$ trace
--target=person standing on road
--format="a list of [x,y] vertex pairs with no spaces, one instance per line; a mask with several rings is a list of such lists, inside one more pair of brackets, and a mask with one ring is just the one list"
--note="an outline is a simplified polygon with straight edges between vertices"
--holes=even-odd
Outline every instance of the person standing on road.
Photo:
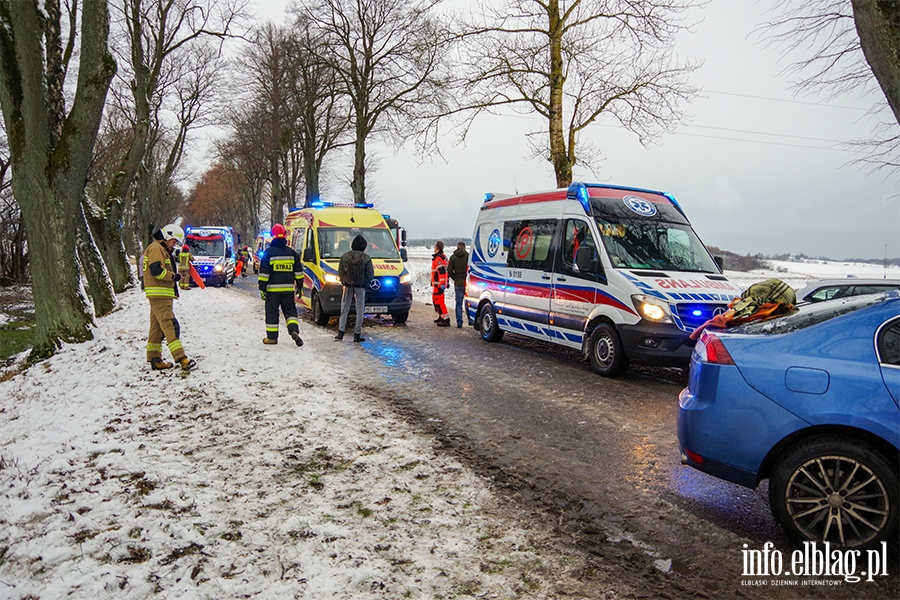
[[354,342],[361,342],[366,340],[361,335],[362,325],[364,318],[365,296],[366,288],[374,276],[374,267],[370,257],[365,251],[368,243],[362,235],[357,235],[352,241],[350,250],[344,253],[341,257],[339,265],[339,275],[343,287],[339,328],[334,340],[342,340],[345,333],[351,301],[355,298],[355,309],[356,313],[354,333]]
[[175,365],[162,359],[162,341],[166,340],[174,362],[179,364],[184,371],[189,371],[196,366],[196,361],[187,358],[180,339],[180,324],[174,315],[173,306],[174,299],[178,297],[178,284],[180,277],[172,252],[176,245],[184,245],[185,234],[181,227],[170,223],[153,234],[154,241],[148,246],[143,255],[141,264],[142,284],[150,305],[150,325],[146,350],[146,355],[152,370],[162,370],[171,368]]
[[190,280],[191,282],[190,271],[192,257],[190,253],[190,249],[188,245],[184,243],[178,256],[178,273],[180,278],[178,283],[181,290],[190,290]]
[[446,306],[444,294],[448,286],[448,261],[443,251],[445,246],[440,240],[435,243],[431,266],[433,294],[432,295],[433,305],[439,317],[434,321],[439,327],[450,327],[449,313]]
[[283,313],[289,334],[299,348],[304,345],[299,333],[299,323],[294,295],[296,286],[302,279],[303,275],[301,263],[295,251],[287,245],[286,231],[283,225],[276,223],[272,228],[273,238],[260,263],[258,285],[261,297],[265,303],[265,314],[266,336],[263,340],[264,345],[277,345],[279,332],[279,309]]
[[240,260],[242,264],[241,277],[247,277],[247,271],[249,267],[250,253],[248,246],[244,246],[240,252]]
[[455,296],[455,312],[457,328],[461,328],[463,323],[463,304],[465,292],[468,258],[469,256],[464,242],[460,241],[457,245],[457,248],[450,257],[448,263],[448,273],[449,279],[453,281]]

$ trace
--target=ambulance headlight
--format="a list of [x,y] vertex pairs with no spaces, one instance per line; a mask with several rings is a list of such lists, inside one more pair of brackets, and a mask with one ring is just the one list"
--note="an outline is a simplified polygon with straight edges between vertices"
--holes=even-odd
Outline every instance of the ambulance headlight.
[[406,274],[402,274],[399,279],[400,284],[404,284],[412,282],[411,281],[411,274],[407,273]]
[[341,282],[339,276],[331,273],[324,274],[324,280],[326,284],[340,284]]
[[224,266],[221,264],[217,264],[214,266],[214,270],[217,272],[221,272],[224,270]]
[[633,295],[632,299],[639,315],[643,318],[649,321],[661,323],[672,323],[673,321],[667,303],[663,300],[649,296],[643,295]]

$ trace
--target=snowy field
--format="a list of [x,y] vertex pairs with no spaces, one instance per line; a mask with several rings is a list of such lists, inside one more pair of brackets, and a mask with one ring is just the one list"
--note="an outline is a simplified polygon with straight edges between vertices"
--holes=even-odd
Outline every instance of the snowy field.
[[[771,268],[749,272],[726,271],[725,275],[742,290],[748,288],[751,284],[773,278],[781,279],[796,289],[804,287],[808,281],[818,279],[842,278],[852,276],[863,278],[879,278],[900,279],[900,267],[892,266],[885,269],[882,265],[808,259],[803,261],[767,261]],[[413,276],[414,291],[418,299],[430,299],[430,263],[432,252],[429,248],[409,248],[410,261],[407,265]],[[455,248],[446,248],[444,252],[448,254]]]

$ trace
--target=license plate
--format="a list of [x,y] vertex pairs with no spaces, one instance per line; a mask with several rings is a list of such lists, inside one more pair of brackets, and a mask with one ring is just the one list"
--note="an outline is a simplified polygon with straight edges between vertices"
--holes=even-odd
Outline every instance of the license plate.
[[367,313],[386,313],[388,310],[387,306],[366,306],[364,310]]

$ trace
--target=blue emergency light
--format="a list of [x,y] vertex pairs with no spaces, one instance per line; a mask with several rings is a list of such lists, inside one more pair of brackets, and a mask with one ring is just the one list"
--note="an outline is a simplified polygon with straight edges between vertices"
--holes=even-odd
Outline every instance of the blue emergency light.
[[569,199],[573,199],[578,200],[587,215],[591,215],[592,213],[589,192],[587,186],[582,183],[572,183],[567,190],[566,197]]
[[697,317],[702,316],[703,312],[703,311],[699,309],[696,309],[692,311],[692,315]]
[[336,207],[368,208],[373,208],[375,204],[369,203],[338,203],[334,202],[314,201],[309,206],[313,208]]

